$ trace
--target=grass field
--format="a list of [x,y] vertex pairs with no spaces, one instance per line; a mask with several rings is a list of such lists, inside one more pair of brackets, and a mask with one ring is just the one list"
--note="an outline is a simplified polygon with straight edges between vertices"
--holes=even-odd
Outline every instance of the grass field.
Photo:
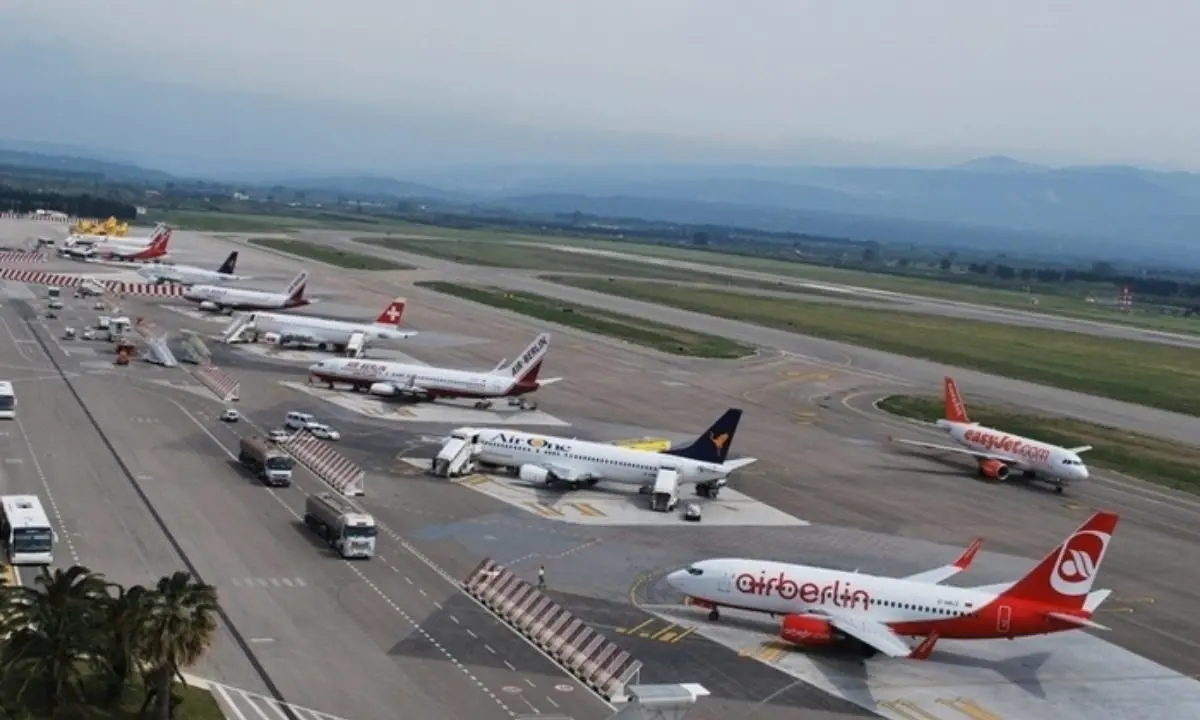
[[[1078,420],[1030,415],[1017,411],[971,404],[971,419],[988,426],[1066,447],[1093,445],[1093,449],[1084,454],[1084,461],[1092,466],[1109,469],[1155,483],[1200,494],[1200,447],[1185,445]],[[879,408],[895,415],[931,422],[943,417],[944,402],[940,396],[920,396],[896,395],[879,402]]]
[[[141,717],[138,713],[145,698],[144,692],[140,682],[130,682],[119,706],[114,708],[107,708],[96,706],[74,709],[64,708],[58,713],[59,718],[69,717],[86,718],[90,720],[137,720]],[[183,700],[177,707],[174,716],[175,720],[225,720],[225,716],[213,695],[209,691],[176,683],[173,693]],[[34,720],[49,716],[44,711],[40,712],[34,707],[32,714],[26,715],[15,714],[11,716]],[[88,696],[101,697],[102,687],[91,688],[89,683]],[[0,687],[10,695],[15,695],[16,687]],[[155,710],[153,706],[148,710],[147,717],[153,717]],[[31,690],[29,697],[37,697],[37,690]],[[8,717],[0,707],[0,718]]]
[[1051,330],[979,322],[911,313],[751,296],[743,293],[671,287],[653,283],[553,277],[559,283],[804,334],[1057,387],[1193,415],[1200,415],[1200,350]]
[[274,238],[253,238],[248,241],[254,245],[260,246],[308,258],[347,269],[364,270],[411,270],[411,266],[383,258],[342,250],[338,248],[301,240]]
[[[388,219],[352,213],[318,212],[298,213],[290,215],[276,215],[253,213],[234,213],[210,211],[152,211],[139,220],[139,224],[152,224],[162,222],[184,229],[208,232],[250,233],[257,232],[284,232],[295,229],[342,229],[372,232],[393,231],[399,225]],[[399,226],[408,228],[408,223]]]
[[1001,290],[943,281],[933,278],[907,277],[815,265],[770,258],[742,256],[688,248],[596,239],[521,234],[486,230],[464,231],[410,224],[393,226],[389,231],[489,243],[530,243],[544,245],[565,245],[607,250],[624,254],[685,261],[721,268],[747,270],[788,277],[868,288],[960,302],[1056,315],[1173,332],[1200,334],[1200,320],[1164,315],[1136,308],[1127,314],[1102,305],[1086,303],[1084,289],[1056,289],[1055,293],[1037,292],[1038,305],[1033,305],[1030,294],[1013,290]]
[[640,263],[636,261],[560,250],[534,245],[469,240],[394,238],[356,238],[358,242],[380,247],[476,266],[519,269],[541,272],[571,273],[631,278],[640,278],[810,294],[833,294],[779,283],[738,278],[712,273],[704,273],[662,265]]
[[510,292],[502,289],[467,285],[436,281],[416,282],[417,286],[487,305],[512,311],[542,320],[622,340],[674,355],[708,358],[729,359],[744,357],[755,353],[755,348],[723,338],[594,308],[561,301],[532,293]]

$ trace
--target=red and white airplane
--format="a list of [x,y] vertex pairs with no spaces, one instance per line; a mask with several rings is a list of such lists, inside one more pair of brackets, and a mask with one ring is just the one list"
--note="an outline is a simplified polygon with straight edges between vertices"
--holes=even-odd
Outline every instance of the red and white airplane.
[[1054,484],[1055,493],[1062,494],[1065,483],[1086,480],[1090,473],[1078,454],[1091,450],[1093,446],[1082,446],[1067,448],[982,426],[970,420],[963,400],[955,382],[951,377],[944,377],[945,418],[936,422],[938,427],[945,429],[958,446],[951,446],[912,440],[890,438],[895,442],[911,446],[969,455],[977,460],[979,475],[989,480],[1006,481],[1013,470],[1018,470],[1027,479],[1045,478]]
[[123,238],[123,242],[112,242],[105,240],[87,244],[75,243],[64,246],[60,251],[64,256],[76,259],[91,260],[143,261],[165,257],[168,253],[168,245],[172,232],[170,228],[164,225],[159,225],[143,245],[137,239]]
[[[722,607],[782,615],[780,637],[798,645],[850,647],[869,658],[879,653],[892,657],[928,658],[939,638],[962,639],[1008,639],[1086,628],[1108,630],[1090,618],[1112,591],[1091,589],[1119,519],[1115,513],[1098,511],[1018,582],[968,588],[942,586],[941,582],[969,568],[981,544],[977,539],[954,564],[899,579],[816,567],[746,559],[707,559],[667,575],[667,582],[700,606],[710,608],[709,619],[716,622]],[[910,647],[903,637],[925,638],[916,648]]]

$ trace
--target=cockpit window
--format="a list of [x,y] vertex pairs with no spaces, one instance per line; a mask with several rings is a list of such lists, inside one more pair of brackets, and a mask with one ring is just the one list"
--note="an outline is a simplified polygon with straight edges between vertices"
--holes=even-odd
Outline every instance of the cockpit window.
[[703,574],[703,570],[693,566],[688,568],[687,571],[690,575],[699,576]]

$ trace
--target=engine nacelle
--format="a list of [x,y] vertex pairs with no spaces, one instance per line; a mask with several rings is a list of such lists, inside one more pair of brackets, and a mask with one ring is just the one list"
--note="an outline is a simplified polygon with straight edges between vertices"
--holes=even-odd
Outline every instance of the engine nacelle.
[[982,476],[990,480],[1005,481],[1009,476],[1009,469],[1007,465],[1001,461],[993,459],[987,459],[979,462],[979,469]]
[[263,334],[263,342],[270,344],[278,345],[282,344],[283,336],[278,333],[268,332]]
[[384,382],[375,382],[369,388],[369,393],[373,395],[388,397],[392,396],[396,394],[396,389],[392,384]]
[[843,637],[826,619],[810,615],[786,615],[781,625],[780,634],[782,639],[799,645],[814,646],[828,645],[839,641]]
[[545,468],[528,464],[520,466],[518,473],[519,479],[524,482],[536,484],[548,484],[554,481],[550,472]]
[[211,301],[206,300],[199,303],[200,309],[208,311],[216,311],[221,308],[215,303]]

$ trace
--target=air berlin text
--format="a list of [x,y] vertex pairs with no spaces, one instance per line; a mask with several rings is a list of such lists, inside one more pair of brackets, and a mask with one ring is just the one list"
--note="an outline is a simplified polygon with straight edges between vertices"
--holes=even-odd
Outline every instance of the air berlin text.
[[767,577],[763,574],[756,577],[748,573],[739,574],[735,579],[736,588],[740,593],[764,596],[775,595],[784,600],[797,600],[809,604],[831,605],[837,607],[854,608],[860,605],[865,608],[869,606],[871,601],[870,595],[866,591],[853,589],[850,583],[840,581],[824,584],[818,584],[810,582],[798,583],[780,572],[777,576]]

